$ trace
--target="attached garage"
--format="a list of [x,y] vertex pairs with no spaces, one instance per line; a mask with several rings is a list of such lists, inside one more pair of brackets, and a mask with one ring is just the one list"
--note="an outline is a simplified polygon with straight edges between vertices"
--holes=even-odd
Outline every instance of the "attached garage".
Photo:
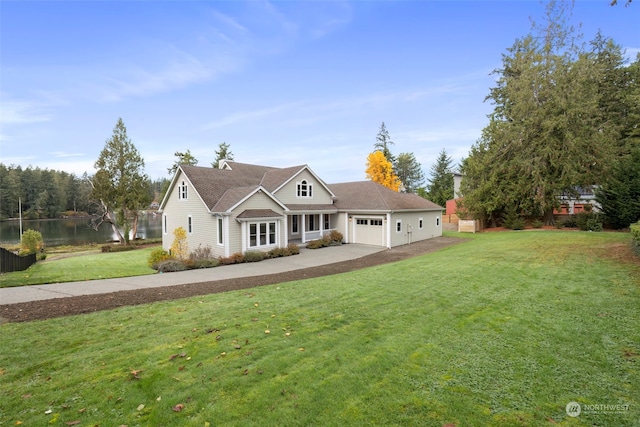
[[384,217],[360,217],[354,216],[352,219],[352,225],[353,229],[352,233],[353,243],[381,246],[386,246],[384,221]]

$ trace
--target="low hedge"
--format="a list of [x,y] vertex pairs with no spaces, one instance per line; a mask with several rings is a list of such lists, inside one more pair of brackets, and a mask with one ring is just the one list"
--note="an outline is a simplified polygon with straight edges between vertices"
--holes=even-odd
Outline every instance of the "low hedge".
[[640,256],[640,221],[636,222],[638,223],[632,224],[631,223],[630,229],[632,237],[632,239],[631,243],[633,252],[638,256]]

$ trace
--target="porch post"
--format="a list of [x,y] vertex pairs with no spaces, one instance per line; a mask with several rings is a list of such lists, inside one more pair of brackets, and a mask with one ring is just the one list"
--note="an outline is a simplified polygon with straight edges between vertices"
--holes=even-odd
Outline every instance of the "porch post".
[[302,243],[306,243],[306,223],[305,219],[306,215],[305,214],[301,214],[301,222],[300,227],[301,233]]

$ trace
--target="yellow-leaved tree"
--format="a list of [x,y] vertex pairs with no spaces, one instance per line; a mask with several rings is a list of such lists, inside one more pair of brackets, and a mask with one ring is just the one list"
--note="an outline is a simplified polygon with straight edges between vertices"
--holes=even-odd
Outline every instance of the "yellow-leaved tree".
[[366,171],[366,178],[378,183],[395,191],[399,191],[400,185],[401,183],[399,178],[394,174],[392,163],[387,159],[382,151],[374,151],[367,156]]
[[173,233],[175,238],[171,246],[171,255],[175,258],[180,260],[184,260],[188,258],[188,250],[187,235],[186,230],[182,227],[177,227]]

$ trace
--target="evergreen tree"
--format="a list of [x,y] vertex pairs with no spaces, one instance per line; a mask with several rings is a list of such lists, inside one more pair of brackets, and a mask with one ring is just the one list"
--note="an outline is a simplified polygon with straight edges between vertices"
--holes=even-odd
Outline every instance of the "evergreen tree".
[[640,220],[640,147],[633,150],[628,156],[616,163],[614,169],[607,179],[596,191],[596,199],[599,204],[604,215],[607,223],[615,228],[626,228],[631,224]]
[[418,189],[424,185],[424,175],[422,169],[422,167],[415,157],[413,153],[400,153],[397,158],[394,167],[396,173],[401,182],[405,192],[410,193],[416,193]]
[[387,130],[384,122],[382,122],[378,133],[376,137],[376,142],[374,145],[374,150],[382,152],[387,161],[393,165],[395,164],[395,159],[390,150],[389,145],[394,145],[394,143],[391,139],[388,130]]
[[454,184],[452,168],[452,161],[451,157],[447,155],[446,150],[442,149],[437,159],[435,164],[433,164],[430,170],[430,178],[428,179],[427,192],[426,194],[428,199],[437,204],[444,207],[446,205],[446,201],[454,198]]
[[215,152],[216,158],[212,164],[212,168],[218,168],[221,160],[234,160],[234,156],[230,149],[230,145],[225,142],[219,144],[218,148]]
[[[136,237],[138,218],[138,210],[145,207],[151,202],[147,189],[150,181],[144,172],[144,161],[127,135],[125,126],[121,117],[114,128],[112,137],[106,141],[105,146],[95,164],[97,171],[92,180],[93,190],[92,197],[100,202],[101,214],[99,218],[94,224],[96,230],[103,221],[110,224],[122,244],[129,244],[129,233]],[[119,228],[124,229],[121,233]]]
[[483,133],[462,166],[464,177],[461,190],[464,196],[463,207],[474,215],[494,219],[509,209],[515,209],[519,214],[542,215],[547,225],[554,223],[553,210],[559,206],[558,196],[563,193],[575,194],[576,188],[593,185],[602,179],[611,160],[620,127],[613,121],[608,120],[604,111],[599,105],[606,67],[601,66],[592,53],[583,51],[574,41],[573,29],[566,24],[567,6],[551,1],[547,7],[544,26],[533,26],[534,32],[516,41],[503,58],[503,67],[495,72],[501,76],[487,98],[494,103],[495,108]]
[[172,166],[172,167],[167,169],[170,176],[174,175],[180,165],[190,165],[194,166],[197,165],[198,161],[190,152],[190,149],[185,152],[175,152],[174,155],[177,159]]

